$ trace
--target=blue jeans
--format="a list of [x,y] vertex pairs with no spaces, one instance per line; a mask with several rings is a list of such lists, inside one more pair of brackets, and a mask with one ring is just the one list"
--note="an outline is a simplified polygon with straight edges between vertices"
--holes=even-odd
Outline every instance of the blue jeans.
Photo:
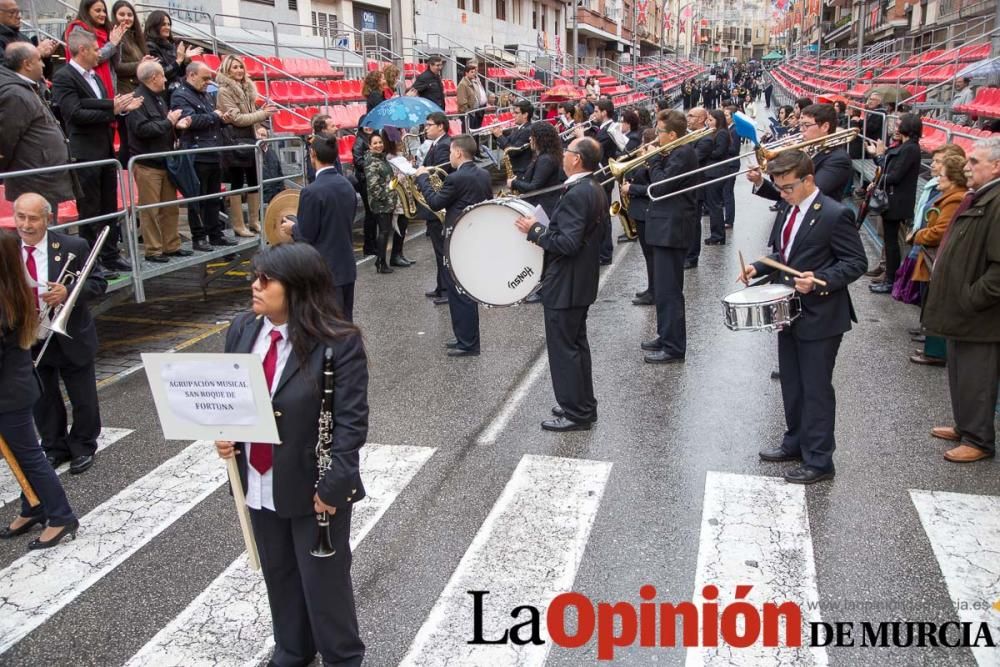
[[59,527],[72,524],[76,518],[54,469],[49,463],[36,436],[32,410],[30,407],[19,410],[0,414],[0,434],[4,439],[41,502],[36,508],[31,507],[22,493],[21,500],[21,517],[45,517],[50,527]]

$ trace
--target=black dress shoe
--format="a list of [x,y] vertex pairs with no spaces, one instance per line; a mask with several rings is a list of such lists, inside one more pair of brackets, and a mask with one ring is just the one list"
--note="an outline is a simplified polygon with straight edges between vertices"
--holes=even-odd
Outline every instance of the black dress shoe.
[[759,458],[764,461],[774,462],[795,461],[802,461],[801,453],[791,453],[787,452],[780,447],[775,447],[775,448],[763,450],[759,452]]
[[771,380],[780,380],[780,372],[778,371],[771,371],[770,376]]
[[406,268],[410,266],[410,263],[403,260],[397,256],[391,257],[389,262],[390,266],[397,267]]
[[434,299],[438,298],[442,296],[442,291],[436,289],[424,293],[426,297]]
[[452,339],[445,342],[444,347],[448,349],[454,349],[458,348],[459,343],[458,343],[457,339]]
[[70,474],[80,474],[92,467],[95,461],[95,455],[85,455],[73,458],[70,467]]
[[784,474],[785,481],[789,483],[802,484],[811,484],[825,480],[834,479],[835,473],[833,470],[825,472],[807,465],[803,465]]
[[153,255],[151,256],[145,256],[145,260],[150,262],[157,263],[169,263],[169,258],[164,255]]
[[28,550],[37,550],[50,548],[59,544],[64,538],[75,539],[77,531],[80,525],[78,520],[74,520],[72,523],[62,527],[60,531],[56,536],[49,540],[43,542],[40,538],[32,541],[28,546]]
[[560,432],[591,430],[592,426],[591,422],[575,422],[564,417],[559,417],[555,419],[547,420],[541,422],[541,429],[549,431]]
[[9,539],[23,535],[29,532],[34,526],[39,525],[44,526],[45,520],[43,516],[39,516],[35,517],[31,517],[26,523],[15,529],[13,529],[8,526],[0,530],[0,539]]
[[644,356],[644,362],[652,364],[659,364],[682,363],[685,361],[685,357],[680,355],[675,355],[669,354],[661,349],[657,351],[651,352]]
[[638,298],[639,297],[641,297],[646,294],[650,292],[648,288],[646,290],[635,292],[634,296]]
[[708,238],[704,240],[704,244],[708,246],[717,245],[725,245],[725,239],[718,239]]
[[211,252],[213,249],[211,244],[205,239],[193,241],[192,246],[193,250],[201,252]]
[[192,250],[182,248],[172,252],[164,253],[165,256],[170,257],[186,257],[191,256],[194,254]]
[[686,260],[683,266],[684,270],[687,270],[695,268],[698,266],[698,261],[688,260]]
[[637,297],[631,300],[631,304],[639,306],[644,306],[653,305],[654,301],[652,295],[647,292],[647,293],[642,296]]
[[608,259],[606,260],[600,260],[599,264],[602,266],[607,266],[612,264],[612,259]]
[[872,293],[879,294],[890,294],[892,291],[892,285],[886,282],[887,283],[883,283],[873,284],[869,285],[869,289]]
[[647,351],[653,352],[658,351],[662,349],[662,344],[658,338],[647,341],[642,342],[640,346],[642,350]]
[[404,262],[408,265],[413,265],[417,263],[417,261],[415,260],[411,260],[403,255],[401,254],[397,257],[403,262]]
[[448,304],[449,300],[448,296],[441,296],[433,299],[433,305],[443,305]]
[[111,271],[130,272],[132,269],[131,265],[119,258],[115,258],[108,260],[102,260],[102,265],[107,269]]
[[223,236],[216,238],[208,240],[211,246],[225,247],[229,247],[237,245],[239,243],[237,241]]
[[46,452],[46,458],[52,467],[56,468],[66,462],[70,462],[72,458],[68,453],[60,452]]
[[450,357],[463,357],[480,356],[480,349],[464,349],[456,347],[456,348],[447,350],[447,355]]
[[[557,417],[564,417],[565,413],[564,409],[560,406],[556,405],[551,410],[552,414]],[[597,423],[598,419],[596,413],[595,413],[592,419],[588,420],[591,423]]]

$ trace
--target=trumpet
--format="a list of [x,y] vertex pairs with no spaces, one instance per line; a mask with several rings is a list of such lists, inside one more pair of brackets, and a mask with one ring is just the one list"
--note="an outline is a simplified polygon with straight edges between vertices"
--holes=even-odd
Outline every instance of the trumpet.
[[744,174],[754,170],[767,171],[767,162],[786,151],[793,150],[802,150],[811,157],[820,151],[847,144],[854,140],[860,132],[857,128],[848,128],[811,140],[801,140],[790,144],[785,138],[772,143],[759,145],[752,150],[737,156],[676,176],[652,183],[648,187],[650,192],[655,187],[716,167],[721,164],[741,159],[752,154],[757,159],[757,165],[737,172],[709,180],[683,189],[657,196],[649,195],[650,202],[657,201],[694,190]]
[[574,124],[574,125],[559,133],[560,140],[564,142],[573,137],[578,127],[581,128],[585,131],[593,126],[593,121],[587,120],[583,122]]

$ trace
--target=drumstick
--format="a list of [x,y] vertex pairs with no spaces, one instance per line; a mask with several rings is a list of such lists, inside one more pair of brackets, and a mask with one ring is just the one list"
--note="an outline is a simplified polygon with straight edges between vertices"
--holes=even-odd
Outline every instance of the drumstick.
[[745,285],[749,285],[748,279],[746,277],[746,267],[741,251],[738,251],[738,256],[741,268],[741,277],[742,281]]
[[[758,259],[758,261],[771,267],[799,278],[806,278],[803,273],[765,256]],[[809,278],[816,284],[823,287],[827,287],[827,282],[814,276],[810,276]]]

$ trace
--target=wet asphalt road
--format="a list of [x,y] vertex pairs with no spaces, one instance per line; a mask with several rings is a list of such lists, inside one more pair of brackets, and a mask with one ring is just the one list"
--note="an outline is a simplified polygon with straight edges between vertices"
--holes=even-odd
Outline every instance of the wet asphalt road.
[[[359,267],[356,314],[366,338],[371,368],[369,442],[432,447],[437,450],[355,552],[354,579],[368,665],[398,664],[523,455],[533,454],[611,462],[611,473],[573,588],[596,600],[637,600],[640,585],[654,583],[662,601],[689,600],[693,592],[706,471],[774,477],[786,466],[759,462],[757,451],[777,443],[784,429],[779,385],[768,377],[777,364],[774,335],[729,331],[723,327],[720,298],[736,288],[737,249],[749,259],[760,255],[774,215],[741,178],[737,186],[737,221],[727,246],[704,248],[699,268],[686,272],[688,353],[685,365],[644,365],[638,345],[654,332],[655,311],[629,303],[646,278],[637,244],[620,245],[589,320],[600,421],[590,432],[556,435],[538,428],[554,403],[547,369],[530,385],[524,382],[545,346],[540,305],[482,311],[482,357],[447,359],[440,344],[450,336],[448,312],[421,295],[433,284],[433,255],[426,237],[410,242],[407,254],[419,263],[388,276],[376,275],[370,261]],[[945,444],[928,437],[930,426],[949,423],[950,410],[944,369],[915,366],[906,360],[914,345],[905,331],[917,323],[918,310],[869,293],[865,278],[850,288],[861,322],[844,338],[835,375],[838,402],[836,480],[806,489],[823,620],[953,620],[955,616],[940,570],[909,495],[911,488],[1000,495],[1000,462],[959,466],[942,460]],[[0,657],[2,665],[121,665],[176,615],[243,550],[229,495],[221,488]],[[102,390],[104,425],[135,430],[100,455],[97,465],[84,476],[63,477],[69,497],[81,516],[190,444],[163,440],[142,371]],[[975,665],[971,652],[963,649],[833,649],[828,652],[832,665]],[[616,652],[620,664],[683,664],[684,650],[631,648]],[[552,649],[548,665],[594,664],[593,643],[576,650]],[[493,445],[477,440],[511,400],[524,395]],[[0,542],[0,568],[22,555],[23,543]],[[188,351],[221,351],[222,335],[208,339]],[[863,606],[866,601],[886,605],[875,614]]]

